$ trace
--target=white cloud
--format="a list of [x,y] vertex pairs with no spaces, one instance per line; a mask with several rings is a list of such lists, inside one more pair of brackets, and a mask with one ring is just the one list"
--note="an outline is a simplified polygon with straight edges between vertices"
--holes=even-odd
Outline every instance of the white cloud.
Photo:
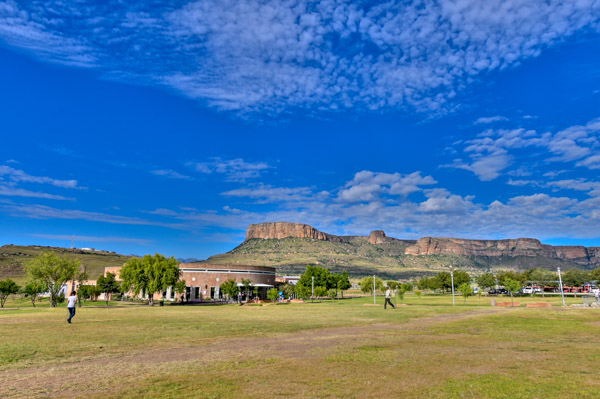
[[504,121],[508,121],[509,119],[503,116],[494,116],[492,117],[481,117],[477,119],[474,123],[475,124],[488,124],[496,122]]
[[[576,125],[554,133],[550,132],[540,133],[534,130],[527,130],[522,128],[510,129],[490,129],[486,130],[473,139],[459,142],[456,144],[464,144],[463,152],[469,156],[469,160],[456,159],[453,163],[442,167],[449,167],[465,169],[473,172],[482,180],[487,181],[495,179],[512,164],[518,164],[517,168],[506,173],[518,176],[524,172],[530,175],[527,165],[523,165],[519,163],[518,151],[522,149],[537,148],[540,152],[536,155],[529,152],[526,157],[540,156],[545,163],[563,162],[564,163],[575,162],[575,166],[585,167],[589,169],[600,169],[600,142],[598,138],[600,131],[600,118],[596,118],[584,125]],[[545,175],[549,177],[551,173],[563,173],[561,172],[550,172]]]
[[259,184],[248,188],[244,188],[236,189],[221,193],[221,195],[229,197],[245,197],[259,200],[260,203],[278,202],[285,201],[296,201],[305,200],[313,196],[313,190],[308,187],[297,187],[293,188],[285,187],[275,187],[268,185]]
[[184,175],[176,171],[168,169],[169,170],[155,170],[151,171],[152,174],[173,179],[181,179],[188,180],[192,178],[189,176]]
[[434,113],[452,109],[454,96],[480,74],[517,65],[524,59],[538,56],[543,50],[561,43],[576,32],[599,28],[600,3],[590,0],[567,2],[560,0],[453,0],[410,2],[389,1],[376,3],[335,0],[315,2],[304,0],[224,0],[219,2],[200,0],[177,5],[170,3],[76,4],[55,0],[20,2],[0,0],[0,39],[12,46],[24,49],[46,60],[71,65],[96,68],[108,78],[143,84],[165,85],[220,109],[250,112],[276,113],[299,107],[316,110],[334,110],[348,108],[359,110],[393,110],[407,107]]
[[36,176],[30,175],[23,171],[15,169],[11,167],[3,165],[0,165],[0,176],[5,176],[11,181],[16,183],[21,182],[33,183],[48,184],[58,187],[64,188],[75,189],[80,189],[83,187],[79,187],[77,180],[60,180],[47,177]]
[[267,162],[247,162],[240,158],[232,159],[223,159],[219,157],[215,157],[206,162],[189,162],[188,165],[192,167],[198,172],[206,174],[211,174],[215,173],[225,175],[227,181],[243,182],[249,179],[259,178],[264,172],[272,167]]
[[403,175],[399,173],[394,174],[368,171],[362,171],[355,174],[354,178],[345,185],[338,193],[338,200],[342,202],[360,202],[380,200],[384,196],[398,196],[405,197],[414,192],[422,191],[421,187],[438,183],[430,176],[421,177],[421,172],[417,172],[407,175]]
[[0,184],[0,196],[13,196],[34,198],[38,198],[58,200],[73,200],[73,198],[68,198],[63,196],[46,193],[38,192],[31,191],[23,189],[11,187]]
[[[102,243],[107,242],[111,243],[115,242],[120,243],[127,243],[140,245],[145,246],[151,245],[154,241],[147,239],[131,238],[127,237],[105,236],[97,237],[99,236],[81,236],[79,235],[74,237],[78,243],[84,242],[85,243],[95,243],[99,242]],[[69,242],[73,239],[73,235],[49,234],[30,234],[30,236],[35,237],[54,240],[60,240],[69,241]]]

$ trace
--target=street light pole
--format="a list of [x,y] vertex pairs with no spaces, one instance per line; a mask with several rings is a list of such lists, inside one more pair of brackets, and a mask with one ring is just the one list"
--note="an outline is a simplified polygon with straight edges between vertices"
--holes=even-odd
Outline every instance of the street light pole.
[[314,302],[314,276],[312,276],[312,289],[311,302]]
[[374,304],[376,304],[376,277],[377,276],[373,275],[373,292],[374,300]]
[[563,306],[566,306],[565,301],[564,295],[564,291],[563,287],[561,274],[560,267],[557,268],[558,273],[560,288],[562,298]]
[[453,271],[453,266],[450,266],[451,280],[452,296],[453,302],[453,306],[455,306],[455,292],[454,288]]

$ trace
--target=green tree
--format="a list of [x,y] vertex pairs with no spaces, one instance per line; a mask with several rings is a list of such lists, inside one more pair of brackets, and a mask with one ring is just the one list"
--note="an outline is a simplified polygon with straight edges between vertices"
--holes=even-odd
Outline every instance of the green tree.
[[35,280],[27,282],[22,291],[27,295],[28,295],[34,308],[36,305],[36,301],[39,295],[47,291],[48,289],[46,285],[43,281]]
[[315,295],[317,287],[325,287],[326,290],[330,288],[336,288],[337,282],[327,269],[321,267],[315,266],[307,265],[306,271],[301,277],[297,284],[301,286],[306,287],[312,292],[313,276],[314,279]]
[[[79,287],[85,282],[88,280],[89,276],[85,265],[82,265],[82,268],[79,273],[76,274],[75,278],[72,283],[73,288],[74,287],[78,287],[77,292],[79,291]],[[78,300],[78,304],[81,309],[81,297],[77,294]]]
[[508,289],[506,285],[506,279],[510,279],[518,281],[522,283],[527,280],[527,277],[522,273],[517,272],[510,270],[501,270],[496,273],[496,277],[499,285],[501,285]]
[[272,301],[276,303],[279,296],[278,290],[274,288],[271,288],[267,293],[267,298]]
[[[374,284],[373,283],[373,276],[369,276],[362,279],[359,284],[360,288],[363,293],[368,294],[373,293]],[[375,289],[381,291],[384,289],[384,283],[382,279],[378,277],[376,277],[375,282]]]
[[458,290],[464,298],[464,304],[466,307],[466,301],[468,297],[472,294],[472,290],[470,284],[468,283],[462,283],[458,288]]
[[476,281],[479,286],[483,289],[484,288],[490,289],[496,285],[496,280],[493,274],[491,273],[483,273],[477,277],[475,281]]
[[3,308],[8,297],[10,295],[18,293],[20,288],[12,279],[7,279],[0,281],[0,304],[2,308]]
[[310,287],[306,287],[302,285],[298,284],[295,287],[295,293],[297,297],[305,300],[311,297],[312,292]]
[[235,279],[227,279],[220,287],[220,288],[225,294],[229,296],[229,298],[234,299],[236,298],[239,291],[239,288]]
[[531,269],[524,273],[529,280],[540,285],[542,289],[542,295],[545,296],[544,291],[544,286],[553,286],[558,279],[557,274],[549,270],[540,267],[538,268]]
[[327,291],[327,295],[333,300],[337,297],[337,290],[335,289],[331,289]]
[[73,259],[69,259],[65,257],[58,257],[52,250],[41,254],[26,264],[25,269],[31,280],[39,280],[47,285],[50,296],[50,302],[52,308],[57,306],[59,293],[66,282],[73,280],[80,269],[80,264],[79,260]]
[[123,289],[126,291],[132,290],[136,296],[140,293],[147,294],[149,299],[149,305],[153,306],[153,293],[166,291],[169,286],[174,287],[182,274],[177,261],[174,257],[167,258],[157,252],[154,256],[150,255],[146,255],[142,258],[131,258],[122,268],[120,274],[122,281]]
[[590,279],[590,273],[586,271],[578,269],[572,269],[565,272],[562,277],[564,285],[574,287],[579,287],[581,286]]
[[420,304],[421,302],[422,291],[420,290],[415,290],[414,292],[417,297],[419,301]]
[[342,297],[343,299],[343,291],[349,289],[353,286],[350,282],[348,274],[346,270],[344,270],[337,280],[337,286],[336,288],[341,291]]
[[106,302],[106,306],[109,307],[109,298],[111,294],[119,293],[121,290],[121,285],[116,279],[116,274],[108,272],[110,273],[106,273],[106,276],[102,275],[97,279],[97,283],[96,285],[99,291],[105,295]]
[[514,293],[520,290],[522,286],[521,282],[519,280],[515,280],[510,278],[506,278],[504,281],[504,286],[505,286],[507,290],[509,290],[511,297],[511,306],[515,305],[514,304],[513,299],[513,293]]
[[397,294],[396,294],[399,299],[401,303],[402,304],[403,304],[403,300],[405,296],[406,290],[404,288],[400,288],[397,290]]
[[249,279],[242,278],[241,281],[244,286],[246,297],[247,295],[247,299],[250,299],[251,295],[251,293],[252,281]]
[[391,280],[386,282],[387,286],[391,289],[394,290],[397,288],[398,288],[399,284],[398,282]]
[[[409,292],[413,290],[414,286],[410,283],[409,282],[405,283],[399,284],[399,287],[405,291],[405,292]],[[391,287],[390,287],[390,288],[394,289]]]
[[323,286],[317,286],[319,287],[315,287],[315,296],[319,297],[323,297],[327,296],[327,292],[328,292],[327,288]]
[[291,299],[294,295],[296,292],[295,286],[292,284],[285,284],[283,287],[283,291],[286,296]]
[[595,270],[590,271],[590,279],[596,281],[596,282],[600,282],[600,268],[593,269]]
[[78,299],[84,303],[85,305],[86,300],[89,299],[93,298],[98,290],[99,289],[95,286],[91,285],[80,285],[78,288],[77,293]]
[[186,291],[186,281],[184,280],[179,280],[175,285],[174,287],[175,291],[179,297],[185,293]]

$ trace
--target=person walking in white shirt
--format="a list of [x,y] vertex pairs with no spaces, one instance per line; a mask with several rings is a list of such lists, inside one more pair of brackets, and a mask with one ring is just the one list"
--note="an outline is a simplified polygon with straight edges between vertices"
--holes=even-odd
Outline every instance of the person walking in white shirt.
[[387,304],[389,303],[394,309],[396,308],[394,304],[391,301],[391,291],[390,287],[387,287],[385,298],[384,309],[387,309]]
[[75,316],[76,310],[76,306],[77,300],[76,291],[72,291],[70,296],[67,299],[67,303],[68,301],[67,307],[69,311],[69,317],[67,320],[70,325],[71,321],[74,316]]

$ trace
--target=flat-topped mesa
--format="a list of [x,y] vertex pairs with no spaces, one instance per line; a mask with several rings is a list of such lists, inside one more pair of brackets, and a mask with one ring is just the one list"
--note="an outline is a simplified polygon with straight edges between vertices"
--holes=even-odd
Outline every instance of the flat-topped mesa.
[[369,243],[373,245],[384,243],[388,241],[384,231],[382,230],[375,230],[370,233],[369,238]]
[[448,254],[474,256],[534,256],[544,254],[544,247],[539,240],[527,238],[496,240],[476,240],[455,238],[435,237],[425,237],[419,239],[415,245],[407,248],[406,255],[429,255]]
[[542,244],[538,239],[526,238],[495,240],[479,240],[452,238],[425,237],[419,239],[416,244],[407,248],[405,254],[408,255],[431,255],[448,254],[472,256],[503,257],[502,256],[514,257],[517,256],[541,256],[558,259],[584,259],[589,260],[596,264],[600,252],[594,247],[588,248],[581,246],[554,246]]
[[252,239],[279,239],[291,237],[300,238],[308,238],[326,241],[339,242],[348,242],[349,238],[332,235],[322,232],[310,226],[305,224],[285,222],[265,222],[267,223],[253,224],[249,225],[247,230],[246,241]]

